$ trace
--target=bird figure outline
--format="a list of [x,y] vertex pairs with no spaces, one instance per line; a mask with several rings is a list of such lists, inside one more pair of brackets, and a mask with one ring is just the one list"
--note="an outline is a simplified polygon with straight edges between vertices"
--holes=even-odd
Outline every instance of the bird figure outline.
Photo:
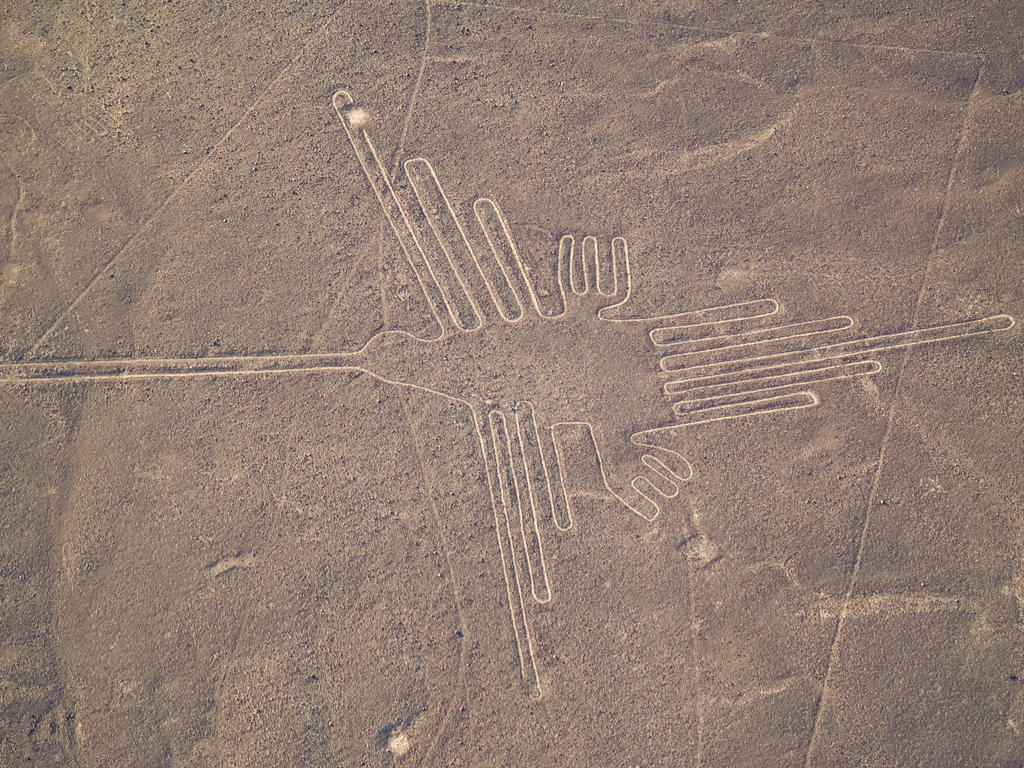
[[375,334],[358,350],[345,352],[63,361],[25,361],[0,364],[0,382],[123,381],[201,376],[272,375],[315,370],[362,371],[391,384],[432,392],[469,406],[484,460],[521,681],[532,697],[542,693],[530,621],[536,607],[552,601],[554,594],[544,557],[541,520],[549,521],[558,532],[572,529],[576,515],[563,471],[566,434],[589,433],[605,492],[645,521],[654,521],[693,475],[693,467],[679,451],[678,433],[697,425],[813,408],[821,402],[814,387],[825,382],[874,376],[883,370],[879,352],[1008,331],[1016,320],[1003,314],[872,336],[852,336],[855,320],[847,314],[799,322],[780,322],[781,306],[774,298],[764,298],[653,316],[629,315],[634,290],[628,242],[618,235],[604,243],[594,236],[563,235],[557,243],[556,300],[542,302],[504,212],[492,197],[477,197],[472,204],[473,233],[446,192],[431,161],[420,156],[403,161],[400,174],[389,174],[371,137],[369,114],[343,89],[333,96],[333,108],[422,296],[436,332],[424,337],[390,329]]

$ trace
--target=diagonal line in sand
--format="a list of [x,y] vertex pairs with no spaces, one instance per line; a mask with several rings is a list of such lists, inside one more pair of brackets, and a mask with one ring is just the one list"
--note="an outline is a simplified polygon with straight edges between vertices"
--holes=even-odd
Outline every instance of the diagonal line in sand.
[[[858,540],[857,550],[845,593],[842,600],[829,652],[829,656],[821,690],[816,703],[814,720],[805,755],[804,766],[810,768],[817,741],[822,714],[829,691],[828,687],[838,654],[841,636],[843,631],[862,562],[870,521],[871,510],[876,500],[883,466],[896,415],[904,373],[910,356],[910,347],[903,352],[897,374],[896,383],[889,410],[886,429],[882,439]],[[918,326],[921,309],[948,211],[951,193],[956,179],[956,173],[966,142],[984,69],[980,66],[964,108],[964,116],[947,179],[943,200],[918,293],[911,324],[914,329]]]
[[265,97],[300,59],[318,37],[323,34],[333,22],[346,3],[342,2],[339,6],[319,28],[308,36],[305,42],[299,50],[264,89],[255,97],[242,115],[210,149],[205,156],[182,181],[178,183],[167,197],[142,223],[116,252],[103,264],[94,271],[87,283],[70,303],[60,310],[54,319],[28,350],[27,357],[34,358],[47,339],[79,304],[96,283],[101,275],[111,267],[150,227],[156,219],[189,185],[194,177],[205,167],[216,152],[233,134],[238,127],[248,119]]
[[729,37],[754,38],[770,37],[772,40],[808,44],[824,44],[871,50],[897,52],[914,54],[918,53],[937,54],[949,57],[965,57],[979,59],[984,56],[984,52],[967,50],[932,48],[852,41],[835,38],[809,37],[750,30],[743,30],[692,25],[664,19],[652,18],[609,16],[530,7],[485,0],[438,0],[438,4],[447,6],[464,5],[499,11],[513,12],[583,21],[677,29],[705,35]]

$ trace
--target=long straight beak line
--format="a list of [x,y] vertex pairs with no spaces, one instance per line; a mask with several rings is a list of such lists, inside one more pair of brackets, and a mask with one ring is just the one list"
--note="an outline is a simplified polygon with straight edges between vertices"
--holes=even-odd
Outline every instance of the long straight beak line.
[[318,371],[363,370],[359,363],[365,360],[365,355],[357,353],[239,355],[214,357],[146,358],[129,358],[86,361],[34,361],[0,364],[0,384],[6,384],[79,381],[99,381],[186,378],[222,376],[253,376]]

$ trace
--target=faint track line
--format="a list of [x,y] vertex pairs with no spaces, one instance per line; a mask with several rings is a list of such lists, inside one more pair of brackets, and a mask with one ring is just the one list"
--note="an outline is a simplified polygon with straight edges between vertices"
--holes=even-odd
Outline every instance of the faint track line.
[[16,172],[5,162],[0,157],[0,164],[7,170],[17,183],[18,189],[18,194],[8,222],[9,233],[8,240],[8,252],[6,261],[10,262],[14,261],[17,243],[17,226],[18,214],[24,205],[25,191],[25,186],[23,182]]
[[324,340],[324,332],[336,312],[338,307],[354,281],[357,273],[365,260],[368,250],[364,251],[356,257],[348,275],[346,276],[335,295],[334,300],[328,310],[324,319],[315,332],[307,336],[307,340],[302,345],[302,351],[312,351],[321,347]]
[[417,77],[409,103],[394,157],[395,170],[397,170],[398,160],[402,154],[418,96],[420,92],[426,68],[429,62],[429,52],[433,31],[433,21],[431,0],[424,0],[424,5],[426,18],[425,23],[424,43]]
[[481,0],[438,0],[438,3],[446,6],[467,5],[490,9],[526,13],[539,16],[552,16],[583,21],[591,21],[638,26],[655,26],[666,27],[711,35],[757,38],[767,37],[773,40],[802,43],[839,45],[870,50],[877,50],[907,53],[927,53],[955,57],[984,58],[984,51],[966,51],[848,41],[839,39],[807,37],[771,33],[689,25],[669,20],[653,18],[648,19],[607,16],[596,14],[583,14],[499,3],[485,2]]
[[[424,754],[423,760],[428,760],[437,748],[451,719],[455,716],[458,694],[464,686],[467,667],[465,648],[469,638],[469,632],[462,609],[462,601],[451,559],[451,549],[445,536],[435,500],[436,495],[428,477],[422,442],[413,423],[412,415],[404,398],[400,401],[417,459],[421,477],[430,502],[431,521],[443,555],[448,578],[454,596],[454,605],[462,634],[459,650],[459,669],[456,684],[456,695],[437,727],[435,736]],[[395,153],[395,166],[391,173],[392,177],[397,173],[397,158],[401,157],[415,105],[427,64],[432,30],[431,0],[424,0],[426,17],[423,49],[418,77],[408,104],[402,130]],[[384,218],[382,214],[377,238],[378,260],[382,262],[383,255],[382,244],[384,233]],[[382,313],[387,327],[387,304],[381,280],[381,293]],[[317,334],[318,338],[336,310],[336,302]],[[350,285],[362,260],[361,257],[353,268],[345,287]],[[381,275],[384,266],[381,262]]]
[[[401,155],[404,147],[416,102],[429,60],[429,49],[433,31],[431,0],[424,0],[426,17],[423,49],[417,78],[407,107],[402,129],[394,156],[396,168],[398,159]],[[342,296],[346,293],[365,257],[365,251],[356,261],[342,287],[338,292],[323,321],[316,332],[312,335],[307,343],[309,349],[315,348],[322,343],[324,331],[338,309]]]
[[[690,616],[691,648],[693,656],[694,700],[696,723],[694,767],[701,768],[704,760],[705,722],[704,702],[702,690],[703,667],[701,663],[698,634],[699,626],[697,615],[696,580],[699,569],[695,566],[694,559],[687,551],[686,555],[689,586],[689,612]],[[688,536],[697,537],[700,533],[691,499]]]
[[107,261],[94,271],[87,283],[69,304],[65,306],[29,349],[26,356],[34,357],[47,339],[68,317],[97,282],[102,274],[127,251],[180,194],[200,171],[205,168],[218,149],[231,137],[234,132],[255,110],[266,96],[284,77],[313,43],[332,23],[345,5],[344,0],[339,6],[321,26],[309,35],[299,50],[278,73],[273,79],[251,102],[249,106],[239,118],[208,151],[205,156],[182,181],[178,183],[164,200],[139,226],[124,243]]
[[455,689],[456,693],[437,727],[435,735],[423,757],[423,761],[428,760],[439,744],[449,723],[454,716],[458,705],[459,695],[464,687],[467,669],[466,652],[466,644],[469,640],[469,631],[462,608],[462,600],[451,558],[451,548],[445,535],[435,500],[437,495],[428,477],[427,469],[427,461],[424,455],[422,441],[413,423],[412,415],[404,398],[401,398],[402,409],[409,429],[409,436],[414,449],[424,488],[430,503],[431,524],[435,531],[438,547],[442,553],[449,583],[452,591],[454,606],[462,635],[459,644],[459,666]]
[[[903,351],[896,377],[896,383],[870,489],[856,553],[846,591],[841,603],[820,693],[817,699],[813,724],[804,761],[805,768],[810,768],[818,736],[822,713],[825,705],[831,675],[837,660],[840,642],[864,555],[866,540],[870,525],[871,511],[876,501],[885,457],[892,433],[904,375],[912,348],[908,347]],[[929,279],[932,271],[956,176],[956,172],[965,146],[984,68],[983,64],[979,68],[964,108],[965,112],[947,179],[943,200],[918,293],[911,324],[913,328],[917,328]]]

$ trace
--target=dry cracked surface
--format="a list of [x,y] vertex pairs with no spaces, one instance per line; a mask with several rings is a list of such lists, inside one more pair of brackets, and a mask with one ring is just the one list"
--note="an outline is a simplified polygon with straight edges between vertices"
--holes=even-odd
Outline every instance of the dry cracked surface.
[[1001,766],[1024,765],[1024,334],[1024,12],[1016,2],[799,3],[387,0],[198,3],[14,2],[0,10],[0,765],[85,766]]

